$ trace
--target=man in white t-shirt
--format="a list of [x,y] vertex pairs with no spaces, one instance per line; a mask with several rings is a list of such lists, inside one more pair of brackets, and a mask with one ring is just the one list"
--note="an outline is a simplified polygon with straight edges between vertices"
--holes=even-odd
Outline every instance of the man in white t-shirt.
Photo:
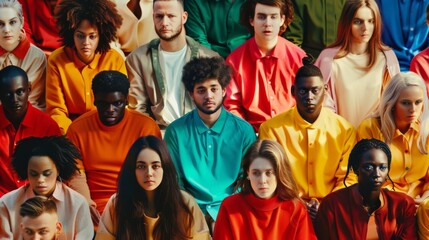
[[127,69],[131,85],[130,87],[129,106],[134,109],[150,116],[155,119],[159,126],[163,129],[170,123],[190,111],[194,108],[192,100],[186,91],[181,81],[183,66],[194,57],[208,57],[219,56],[216,52],[202,46],[191,38],[186,36],[184,28],[187,18],[187,12],[184,11],[183,4],[183,0],[154,0],[153,9],[153,18],[156,32],[160,39],[151,40],[151,42],[136,49],[127,57],[126,61]]

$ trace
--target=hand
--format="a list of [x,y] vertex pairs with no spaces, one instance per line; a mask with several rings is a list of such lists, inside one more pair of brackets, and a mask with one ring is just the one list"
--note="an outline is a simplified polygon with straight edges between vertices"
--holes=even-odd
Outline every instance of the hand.
[[90,209],[91,218],[95,228],[97,228],[98,227],[101,216],[97,209],[95,208],[97,207],[92,205],[91,204]]
[[318,209],[320,204],[318,200],[313,198],[308,202],[307,203],[307,209],[311,219],[314,221],[316,217]]

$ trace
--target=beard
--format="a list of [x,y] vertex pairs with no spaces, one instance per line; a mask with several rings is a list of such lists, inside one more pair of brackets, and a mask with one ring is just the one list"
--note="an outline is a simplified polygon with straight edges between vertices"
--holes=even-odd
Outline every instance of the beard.
[[197,107],[197,109],[205,114],[210,115],[215,113],[221,108],[223,104],[222,102],[217,105],[216,106],[213,110],[209,110],[205,108],[201,105],[194,102],[196,107]]
[[170,42],[174,40],[182,33],[183,27],[181,24],[180,27],[176,29],[175,30],[172,34],[171,36],[165,36],[165,34],[161,33],[162,32],[158,29],[156,27],[155,30],[158,36],[161,40],[168,41]]

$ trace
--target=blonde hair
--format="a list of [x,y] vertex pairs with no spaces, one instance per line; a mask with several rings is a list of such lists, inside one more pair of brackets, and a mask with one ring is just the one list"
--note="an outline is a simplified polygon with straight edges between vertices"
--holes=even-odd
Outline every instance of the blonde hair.
[[392,78],[389,82],[381,97],[380,104],[378,111],[378,115],[380,120],[381,130],[384,139],[387,144],[391,144],[394,134],[397,129],[392,111],[402,91],[409,86],[415,86],[421,88],[423,92],[423,107],[422,112],[419,118],[420,124],[420,130],[418,138],[418,148],[421,153],[426,154],[428,153],[426,146],[427,140],[429,133],[429,112],[428,108],[429,106],[425,83],[421,77],[415,73],[411,72],[407,72],[405,73],[399,73]]
[[22,25],[24,21],[22,6],[18,1],[19,0],[0,0],[0,8],[10,8],[14,9],[17,13],[19,19],[21,23]]

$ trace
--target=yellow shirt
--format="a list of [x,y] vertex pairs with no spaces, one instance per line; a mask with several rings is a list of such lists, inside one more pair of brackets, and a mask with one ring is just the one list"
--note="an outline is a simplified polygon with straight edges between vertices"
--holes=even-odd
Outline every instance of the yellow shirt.
[[[330,193],[344,187],[343,182],[347,168],[349,154],[356,141],[356,134],[353,126],[340,116],[327,109],[323,108],[317,120],[312,124],[307,122],[301,117],[296,108],[291,109],[263,123],[260,128],[259,133],[259,139],[270,139],[275,140],[282,145],[291,164],[292,170],[302,198],[307,199],[314,198],[321,199]],[[356,182],[353,171],[348,176],[347,186],[350,186]]]
[[[394,183],[395,190],[406,194],[414,198],[429,189],[429,156],[421,153],[418,148],[419,124],[414,122],[405,134],[403,134],[398,130],[394,133],[393,141],[389,146],[392,153],[392,160],[389,175]],[[371,118],[363,121],[357,131],[358,139],[371,138],[375,138],[384,141],[384,138],[381,132],[379,123],[377,118]],[[390,181],[386,181],[385,186],[391,187]]]

